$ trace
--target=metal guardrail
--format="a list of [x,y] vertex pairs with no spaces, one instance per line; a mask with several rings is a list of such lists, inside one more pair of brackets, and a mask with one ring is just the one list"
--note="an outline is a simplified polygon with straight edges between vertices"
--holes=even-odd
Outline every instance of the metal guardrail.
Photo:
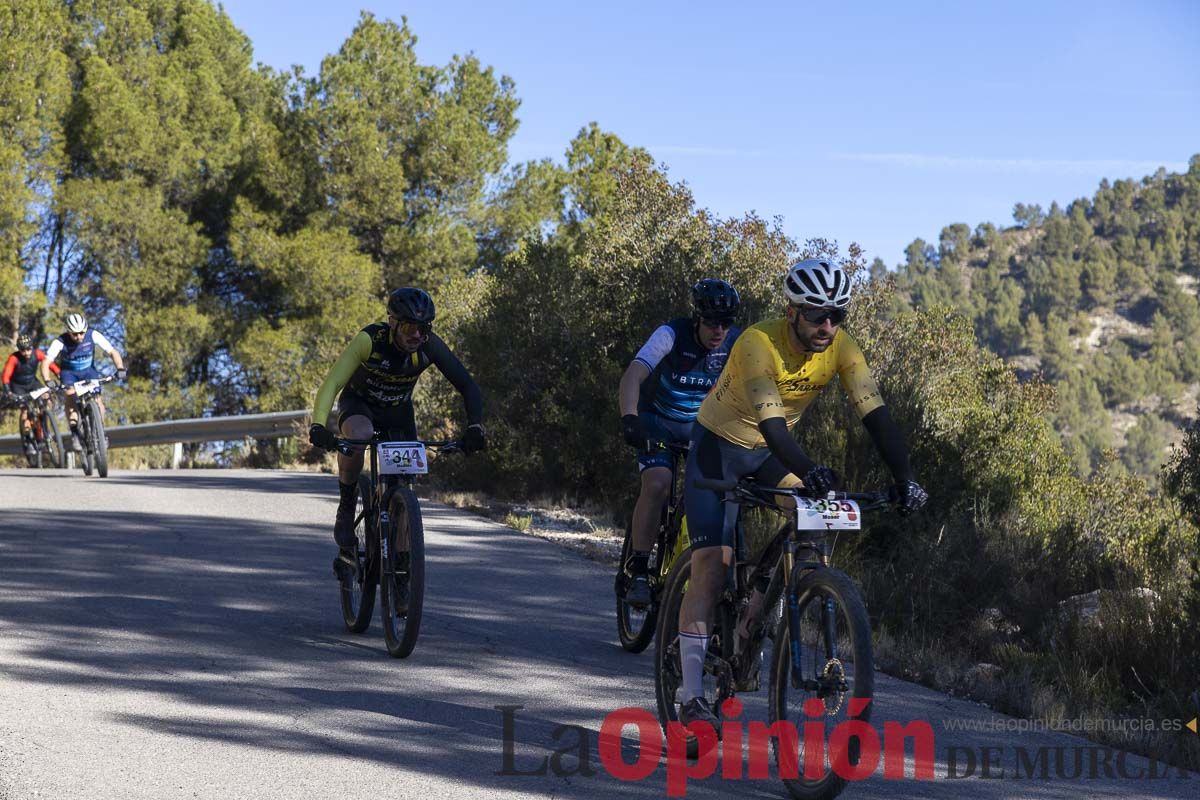
[[[308,409],[272,413],[199,418],[111,427],[106,427],[110,448],[170,443],[234,440],[244,438],[277,438],[295,435],[294,423],[305,418],[309,413]],[[0,436],[0,454],[21,454],[22,449],[19,435]],[[66,426],[60,417],[60,426],[65,432]]]

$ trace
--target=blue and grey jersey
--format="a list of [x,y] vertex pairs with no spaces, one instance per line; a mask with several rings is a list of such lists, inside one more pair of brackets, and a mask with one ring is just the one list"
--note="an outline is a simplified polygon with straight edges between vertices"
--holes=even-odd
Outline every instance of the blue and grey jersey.
[[696,341],[693,319],[679,318],[657,328],[636,355],[635,360],[644,364],[651,372],[649,379],[643,383],[642,409],[652,411],[669,419],[684,422],[693,421],[705,396],[717,381],[734,343],[742,330],[737,327],[731,328],[721,345],[711,351],[707,350]]

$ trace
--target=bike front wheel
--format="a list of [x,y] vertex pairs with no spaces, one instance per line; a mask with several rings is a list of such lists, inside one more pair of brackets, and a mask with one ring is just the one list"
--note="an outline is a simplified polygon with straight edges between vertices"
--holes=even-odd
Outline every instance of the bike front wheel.
[[91,441],[91,448],[96,470],[99,477],[103,478],[108,476],[107,447],[107,438],[105,434],[102,416],[99,405],[94,402],[88,405],[87,413],[89,417],[88,430]]
[[404,487],[398,487],[392,497],[389,512],[389,525],[391,536],[390,556],[381,575],[381,606],[386,645],[390,655],[399,658],[407,657],[416,645],[422,617],[425,570],[423,528],[419,504],[414,491]]
[[[786,722],[797,734],[794,740],[772,739],[778,772],[792,797],[802,800],[829,800],[845,789],[846,775],[858,770],[862,746],[855,736],[843,741],[839,738],[830,747],[830,736],[840,724],[854,720],[869,721],[875,674],[868,613],[855,584],[842,572],[827,568],[807,572],[794,586],[791,598],[785,596],[784,614],[777,627],[769,691],[769,723]],[[815,741],[809,737],[814,723],[824,728],[820,753],[806,753],[805,743]],[[819,715],[810,714],[814,706],[805,707],[807,702],[817,700]]]
[[[615,581],[617,632],[622,646],[627,652],[638,653],[643,651],[654,637],[656,626],[658,605],[653,586],[651,605],[641,610],[635,608],[624,601],[625,591],[629,578],[625,573],[625,566],[633,553],[632,534],[632,522],[627,526]],[[655,564],[656,558],[652,555],[649,573],[652,577],[658,573]]]
[[355,514],[356,557],[354,566],[338,561],[341,608],[345,625],[350,632],[361,633],[368,628],[372,617],[379,571],[378,566],[379,561],[377,541],[378,533],[372,505],[372,492],[371,481],[366,475],[360,474],[358,484],[358,495]]

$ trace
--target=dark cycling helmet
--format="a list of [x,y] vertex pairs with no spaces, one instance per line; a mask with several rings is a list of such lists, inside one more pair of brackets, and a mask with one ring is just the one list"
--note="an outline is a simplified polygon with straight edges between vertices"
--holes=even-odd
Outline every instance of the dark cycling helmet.
[[17,350],[32,349],[32,340],[30,336],[22,333],[16,340],[16,346]]
[[389,314],[402,321],[411,321],[428,324],[434,321],[436,314],[434,304],[429,294],[421,289],[413,287],[404,287],[395,290],[390,294],[387,307]]
[[736,314],[740,306],[740,297],[735,288],[724,280],[710,278],[701,280],[693,286],[692,291],[693,302],[696,315],[703,318],[713,318],[732,319]]

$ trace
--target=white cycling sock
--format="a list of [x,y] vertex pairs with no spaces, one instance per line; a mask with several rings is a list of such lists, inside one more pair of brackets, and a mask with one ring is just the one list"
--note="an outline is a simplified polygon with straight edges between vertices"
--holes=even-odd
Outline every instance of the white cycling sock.
[[679,635],[681,664],[683,676],[683,685],[681,691],[680,703],[685,703],[698,696],[703,695],[703,672],[705,655],[707,651],[710,636],[706,634],[684,632],[680,631]]

